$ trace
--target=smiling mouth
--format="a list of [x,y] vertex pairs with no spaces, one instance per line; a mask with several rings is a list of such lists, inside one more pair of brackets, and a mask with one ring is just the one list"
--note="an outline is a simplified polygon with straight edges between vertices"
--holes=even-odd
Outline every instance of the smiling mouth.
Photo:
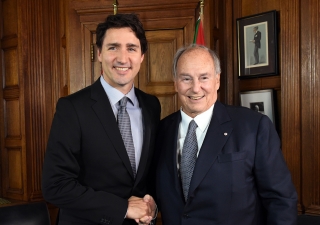
[[121,71],[126,71],[130,69],[132,67],[114,67],[116,70]]
[[205,95],[201,96],[187,96],[192,100],[198,100],[203,98],[204,96]]

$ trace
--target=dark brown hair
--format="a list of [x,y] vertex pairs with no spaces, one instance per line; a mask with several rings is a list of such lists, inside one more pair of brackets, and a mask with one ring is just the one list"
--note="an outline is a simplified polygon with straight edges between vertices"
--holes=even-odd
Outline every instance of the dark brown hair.
[[96,44],[99,50],[103,49],[102,48],[102,46],[106,33],[106,31],[111,28],[123,28],[127,27],[131,28],[135,35],[140,41],[142,55],[146,52],[148,47],[144,29],[142,24],[136,14],[117,14],[115,15],[110,15],[106,18],[105,22],[98,24],[96,31]]

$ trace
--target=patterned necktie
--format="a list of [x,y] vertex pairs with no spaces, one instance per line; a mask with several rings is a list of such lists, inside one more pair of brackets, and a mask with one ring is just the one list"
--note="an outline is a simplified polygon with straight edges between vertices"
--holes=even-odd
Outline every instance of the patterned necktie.
[[183,192],[185,199],[186,203],[188,199],[188,194],[191,180],[197,157],[198,147],[196,132],[197,125],[195,121],[193,119],[189,124],[188,130],[185,139],[183,146],[183,150],[182,151],[180,168],[182,184]]
[[130,118],[128,113],[126,109],[126,106],[128,99],[127,97],[123,97],[119,102],[120,108],[119,106],[118,115],[118,124],[121,135],[130,161],[133,172],[134,178],[136,175],[136,169],[135,156],[135,152],[132,135],[131,128]]

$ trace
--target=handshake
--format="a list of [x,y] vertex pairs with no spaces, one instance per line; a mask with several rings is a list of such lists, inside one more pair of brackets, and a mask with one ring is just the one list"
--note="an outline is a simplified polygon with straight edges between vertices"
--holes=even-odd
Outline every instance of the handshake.
[[126,218],[130,219],[134,219],[138,224],[150,224],[151,222],[156,216],[157,207],[153,198],[153,197],[147,194],[142,198],[138,198],[140,197],[133,196],[128,199],[128,207],[127,211]]

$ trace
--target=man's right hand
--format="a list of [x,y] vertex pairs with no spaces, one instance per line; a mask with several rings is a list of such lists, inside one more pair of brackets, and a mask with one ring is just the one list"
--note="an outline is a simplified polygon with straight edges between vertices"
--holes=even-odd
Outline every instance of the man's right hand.
[[133,196],[128,199],[128,208],[126,218],[133,219],[138,223],[140,223],[149,224],[151,221],[153,217],[152,218],[154,211],[153,213],[153,208],[154,206],[147,201],[144,200],[144,198],[140,198],[135,196]]

